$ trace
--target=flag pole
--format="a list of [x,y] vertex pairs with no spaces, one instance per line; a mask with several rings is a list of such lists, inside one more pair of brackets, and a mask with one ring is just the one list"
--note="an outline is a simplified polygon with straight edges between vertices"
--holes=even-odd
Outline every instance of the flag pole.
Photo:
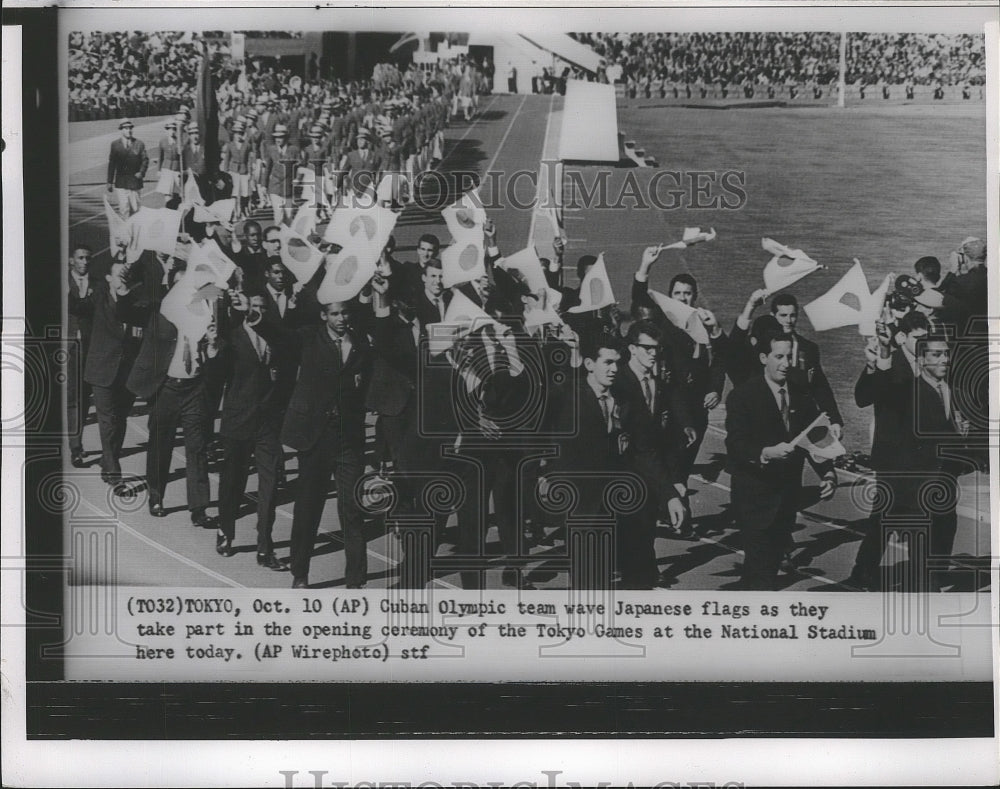
[[793,446],[800,446],[802,441],[812,429],[818,425],[823,419],[827,418],[827,413],[822,411],[810,425],[809,425],[791,442]]

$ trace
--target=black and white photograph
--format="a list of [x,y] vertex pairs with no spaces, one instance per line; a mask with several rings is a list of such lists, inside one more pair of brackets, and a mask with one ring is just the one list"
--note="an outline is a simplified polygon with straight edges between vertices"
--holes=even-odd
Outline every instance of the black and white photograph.
[[[82,738],[86,688],[175,688],[182,715],[155,728],[107,713],[118,739],[245,737],[372,739],[381,715],[274,730],[318,683],[338,699],[394,697],[384,712],[393,736],[694,736],[943,738],[907,761],[876,755],[866,782],[904,784],[949,775],[935,746],[963,737],[983,784],[995,742],[997,371],[997,10],[984,5],[907,8],[392,8],[63,7],[47,22],[57,127],[23,144],[24,244],[3,256],[30,290],[27,304],[4,300],[4,379],[19,348],[23,398],[4,412],[5,484],[24,487],[21,513],[4,505],[5,556],[23,556],[17,606],[44,631],[45,679],[66,682],[67,729],[30,703],[27,736]],[[316,776],[331,763],[285,761],[254,779],[282,787],[460,773],[382,769]],[[213,705],[258,682],[285,700],[272,719],[210,724]],[[601,773],[596,750],[588,779],[685,785],[651,757]],[[451,723],[428,711],[438,685],[455,706],[499,695],[512,723],[465,711]],[[701,683],[727,713],[718,730],[691,709],[698,684],[663,699],[660,683]],[[759,706],[765,683],[790,683],[785,704],[819,708],[769,721]],[[531,761],[502,780],[557,786],[575,778]],[[764,765],[743,774],[734,763],[717,786],[776,782]],[[894,720],[833,722],[839,682],[845,707]],[[922,722],[921,688],[953,698]],[[30,203],[32,168],[59,190]],[[55,593],[59,612],[31,603],[32,583]],[[797,780],[820,784],[804,750]],[[57,259],[31,259],[40,232]],[[628,687],[621,721],[603,710]],[[753,723],[741,728],[737,704],[754,705]]]

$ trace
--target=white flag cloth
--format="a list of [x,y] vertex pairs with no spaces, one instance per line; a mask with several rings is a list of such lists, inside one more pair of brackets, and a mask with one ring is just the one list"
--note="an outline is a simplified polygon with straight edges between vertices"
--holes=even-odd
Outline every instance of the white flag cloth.
[[615,299],[607,272],[603,251],[595,263],[591,266],[580,285],[580,304],[568,309],[570,313],[583,313],[597,310],[615,303]]
[[859,325],[866,313],[871,307],[873,296],[869,290],[867,280],[859,262],[855,262],[854,266],[845,274],[837,284],[826,293],[804,307],[804,311],[816,331],[823,331],[851,325]]
[[460,291],[455,291],[446,311],[444,320],[438,323],[428,324],[428,347],[431,355],[438,355],[449,349],[456,340],[471,332],[497,322]]
[[202,246],[195,245],[191,250],[185,271],[162,300],[160,313],[177,327],[180,342],[183,338],[193,346],[204,337],[213,318],[212,301],[228,287],[228,281],[235,270],[235,265],[221,250],[214,241],[208,241]]
[[195,204],[193,218],[195,222],[203,223],[210,222],[216,222],[231,227],[236,201],[234,197],[222,200],[218,200],[209,205]]
[[316,231],[317,224],[316,205],[311,201],[307,201],[300,206],[293,219],[290,225],[294,232],[304,239],[306,239]]
[[803,448],[809,453],[813,461],[818,463],[828,460],[832,460],[846,454],[846,450],[838,439],[836,439],[831,431],[831,421],[825,412],[819,415],[812,423],[795,438],[792,444]]
[[524,327],[532,334],[536,333],[537,329],[544,325],[558,325],[564,323],[557,310],[562,297],[560,292],[550,288],[546,288],[539,292],[538,297],[529,299],[526,305],[524,315]]
[[772,259],[766,264],[763,273],[765,288],[772,293],[787,287],[822,267],[800,249],[792,249],[769,238],[762,238],[762,248],[773,255]]
[[104,200],[105,214],[108,222],[109,236],[109,248],[113,254],[122,246],[127,247],[127,259],[130,263],[135,261],[141,253],[142,248],[137,245],[131,221],[124,219],[110,203],[106,194]]
[[858,325],[860,335],[870,337],[876,335],[876,329],[875,325],[881,315],[893,276],[889,274],[884,279],[881,285],[871,295],[870,299],[863,312]]
[[342,247],[355,246],[361,241],[369,248],[373,260],[378,258],[385,246],[398,218],[398,214],[386,208],[376,205],[360,207],[356,204],[337,207],[324,233],[324,240]]
[[687,305],[660,292],[650,289],[648,295],[674,325],[688,333],[695,342],[704,345],[710,344],[708,333],[696,309]]
[[134,243],[141,249],[161,252],[172,255],[176,249],[182,215],[181,211],[164,208],[156,209],[142,207],[130,220],[134,237]]
[[467,192],[453,204],[445,208],[441,212],[450,232],[456,242],[462,241],[472,235],[477,235],[481,239],[483,235],[483,228],[486,218],[486,213],[475,189]]
[[280,252],[282,261],[295,277],[298,282],[303,284],[309,281],[323,262],[324,254],[293,228],[281,225],[279,229],[282,244]]
[[442,271],[442,280],[444,287],[449,288],[478,278],[486,274],[485,263],[485,253],[482,236],[470,234],[445,249],[441,253]]
[[708,232],[702,232],[700,228],[693,228],[685,227],[682,238],[682,242],[687,246],[702,242],[713,241],[716,237],[716,233],[713,227]]
[[547,282],[541,262],[534,247],[528,247],[497,262],[497,266],[506,270],[526,283],[530,291],[534,293],[547,288]]
[[189,169],[186,174],[182,202],[188,205],[204,205],[204,199],[201,193],[194,175],[193,171]]
[[329,266],[317,292],[317,299],[322,304],[347,301],[357,296],[376,271],[376,256],[371,255],[371,250],[364,241],[359,239],[341,250],[338,254],[329,256]]

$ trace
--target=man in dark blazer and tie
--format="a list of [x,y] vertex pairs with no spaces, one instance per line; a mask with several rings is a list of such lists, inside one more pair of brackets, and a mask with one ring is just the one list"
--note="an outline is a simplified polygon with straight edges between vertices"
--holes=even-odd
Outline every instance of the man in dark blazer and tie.
[[447,308],[450,303],[452,295],[451,290],[445,290],[443,286],[441,261],[436,258],[432,258],[423,269],[421,275],[421,289],[414,299],[417,319],[420,325],[422,334],[426,334],[428,325],[443,321]]
[[83,374],[84,381],[92,387],[101,443],[101,477],[107,484],[116,485],[121,481],[120,457],[126,429],[126,421],[136,398],[125,385],[141,344],[142,328],[147,318],[147,310],[135,304],[136,290],[130,291],[122,280],[123,263],[114,263],[105,279],[94,282],[91,345],[87,354]]
[[367,558],[363,516],[358,497],[357,485],[364,467],[365,399],[372,366],[372,350],[365,335],[350,328],[349,304],[335,302],[323,305],[320,324],[301,327],[295,332],[277,326],[272,316],[264,315],[258,331],[271,345],[283,345],[282,332],[291,347],[295,348],[299,362],[297,381],[284,419],[281,435],[282,443],[299,452],[299,474],[296,482],[291,541],[292,588],[307,588],[310,561],[324,508],[331,473],[335,475],[337,486],[337,507],[345,549],[347,588],[362,588],[367,578]]
[[133,138],[133,123],[128,119],[123,119],[118,125],[123,137],[112,142],[110,148],[107,172],[107,192],[116,192],[119,213],[126,218],[140,209],[141,192],[149,160],[143,141]]
[[[727,401],[726,431],[727,463],[731,475],[732,506],[736,524],[743,537],[744,561],[740,586],[747,590],[775,590],[779,568],[795,523],[802,483],[802,471],[806,452],[790,443],[819,415],[820,410],[810,391],[791,375],[792,341],[788,334],[771,331],[758,338],[756,346],[763,373],[751,377],[731,393]],[[822,479],[820,493],[822,499],[832,497],[836,486],[836,475],[830,462],[813,464]]]
[[272,538],[278,476],[283,453],[279,436],[286,403],[280,396],[277,384],[277,360],[290,351],[280,346],[272,346],[255,330],[263,316],[263,294],[251,288],[234,297],[234,313],[226,342],[220,356],[226,375],[226,392],[222,410],[220,429],[224,451],[219,488],[219,534],[217,538],[217,552],[224,556],[232,556],[236,521],[243,500],[251,458],[257,470],[257,561],[260,566],[279,571],[289,569],[274,554]]
[[89,407],[91,393],[90,387],[81,374],[85,367],[92,331],[96,282],[90,277],[89,268],[91,251],[86,245],[77,245],[72,251],[69,263],[68,288],[68,317],[66,338],[68,355],[67,368],[67,428],[72,465],[78,469],[84,466],[82,439],[83,426]]
[[[869,363],[857,385],[864,402],[870,397],[876,408],[876,431],[872,454],[873,465],[878,466],[878,480],[889,495],[884,509],[873,513],[872,526],[861,545],[851,578],[872,592],[892,586],[902,591],[940,591],[943,577],[934,571],[950,559],[957,527],[958,476],[976,469],[975,460],[964,460],[970,422],[958,409],[949,382],[951,351],[947,337],[942,333],[928,332],[915,340],[915,369],[899,351],[892,353],[885,327],[879,327],[879,351],[873,368]],[[892,529],[902,534],[908,546],[909,568],[895,579],[885,579],[878,571],[887,535]]]
[[[619,341],[612,335],[603,332],[583,339],[583,364],[585,373],[574,390],[565,392],[562,406],[553,410],[556,416],[575,413],[576,428],[559,442],[559,456],[546,466],[546,474],[567,474],[579,498],[575,512],[582,516],[609,516],[604,500],[605,489],[612,483],[626,484],[639,499],[635,508],[615,514],[615,563],[624,588],[651,588],[658,583],[655,554],[653,550],[650,500],[656,490],[672,491],[675,481],[659,456],[643,412],[645,402],[633,398],[628,387],[616,384],[621,368]],[[571,579],[576,588],[605,588],[612,579],[601,574],[597,577]],[[676,495],[666,501],[673,525],[679,526],[683,515],[683,505]]]

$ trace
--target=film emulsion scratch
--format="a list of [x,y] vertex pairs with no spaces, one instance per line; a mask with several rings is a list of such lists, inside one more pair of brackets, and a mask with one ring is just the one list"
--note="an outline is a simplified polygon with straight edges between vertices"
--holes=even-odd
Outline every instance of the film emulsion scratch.
[[[864,658],[960,657],[977,671],[989,665],[988,608],[992,546],[989,497],[990,385],[999,367],[987,307],[984,35],[980,34],[554,32],[541,40],[514,34],[160,30],[145,32],[68,32],[69,213],[64,330],[26,344],[4,337],[4,364],[16,356],[30,390],[18,425],[65,405],[66,472],[39,495],[64,519],[69,573],[64,651],[83,675],[119,671],[119,658],[161,678],[269,677],[272,661],[307,677],[377,679],[419,680],[424,659],[437,679],[542,679],[555,660],[562,679],[614,678],[614,660],[644,659],[635,676],[659,677],[662,661],[677,660],[698,679],[711,644],[736,642],[759,660],[788,659],[797,678],[826,660],[856,678],[892,671]],[[931,662],[920,670],[944,677],[952,664]]]

